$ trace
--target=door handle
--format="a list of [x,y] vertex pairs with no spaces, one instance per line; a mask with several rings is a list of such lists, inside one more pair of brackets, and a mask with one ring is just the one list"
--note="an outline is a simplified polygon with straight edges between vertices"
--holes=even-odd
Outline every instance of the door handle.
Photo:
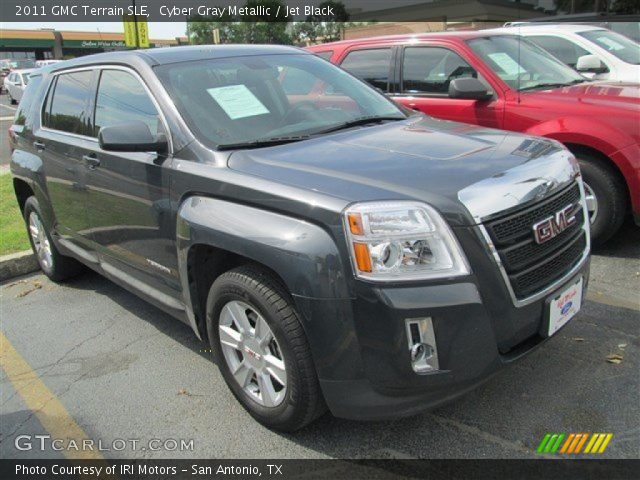
[[82,157],[84,162],[90,170],[93,170],[100,166],[100,160],[94,155],[96,154],[93,154],[89,155],[85,155]]
[[41,151],[45,149],[45,145],[43,142],[37,141],[35,141],[34,140],[33,145],[38,151]]

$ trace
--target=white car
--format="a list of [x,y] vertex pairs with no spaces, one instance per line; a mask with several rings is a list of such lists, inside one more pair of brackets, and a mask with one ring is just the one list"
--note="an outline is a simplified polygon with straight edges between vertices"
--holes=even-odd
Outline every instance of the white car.
[[21,99],[24,91],[29,81],[29,75],[35,69],[23,69],[21,70],[15,70],[11,71],[4,81],[4,88],[7,90],[11,104],[17,104]]
[[546,50],[560,60],[589,78],[599,80],[640,83],[640,45],[629,38],[607,29],[588,25],[566,24],[517,23],[500,29],[492,29],[491,32],[514,33],[524,37]]
[[38,68],[54,64],[55,64],[60,62],[64,60],[49,59],[45,60],[37,60],[35,63]]

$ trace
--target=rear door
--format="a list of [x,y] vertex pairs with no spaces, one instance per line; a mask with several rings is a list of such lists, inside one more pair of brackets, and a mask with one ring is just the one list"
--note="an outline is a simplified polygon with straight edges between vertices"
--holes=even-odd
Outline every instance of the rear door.
[[88,237],[90,227],[87,211],[88,199],[86,181],[86,169],[83,162],[83,151],[87,146],[95,143],[95,139],[88,136],[88,112],[93,70],[82,70],[59,74],[52,79],[41,115],[41,126],[34,133],[34,147],[43,162],[48,192],[55,217],[54,229],[62,238],[87,250],[91,250]]
[[[504,111],[504,102],[482,75],[454,50],[445,46],[435,46],[416,45],[418,46],[404,46],[397,63],[399,71],[399,87],[397,92],[393,94],[395,100],[410,108],[421,111],[429,115],[440,118],[501,129]],[[448,94],[449,85],[455,78],[476,77],[494,93],[493,98],[486,100],[460,99],[450,98]]]
[[[175,230],[169,197],[170,178],[169,173],[170,156],[153,152],[111,152],[102,150],[96,140],[83,152],[88,186],[87,205],[91,226],[91,239],[95,242],[103,268],[107,273],[145,289],[147,285],[153,287],[152,296],[165,295],[172,297],[178,296],[177,257],[175,242]],[[138,121],[145,123],[153,134],[163,133],[169,135],[157,104],[137,73],[130,69],[117,67],[104,67],[99,71],[96,91],[92,102],[93,114],[90,120],[93,138],[97,139],[100,128],[127,122]],[[172,303],[166,297],[162,297],[163,303]]]

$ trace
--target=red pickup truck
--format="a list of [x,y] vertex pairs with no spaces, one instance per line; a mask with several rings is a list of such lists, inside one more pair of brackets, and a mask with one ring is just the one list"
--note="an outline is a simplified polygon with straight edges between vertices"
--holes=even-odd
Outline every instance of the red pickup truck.
[[584,178],[594,243],[602,243],[617,231],[629,209],[633,212],[636,223],[640,225],[640,84],[591,82],[568,67],[540,48],[515,35],[474,31],[392,36],[344,41],[308,47],[310,51],[334,63],[383,91],[405,106],[440,118],[547,137],[561,142],[578,157]]

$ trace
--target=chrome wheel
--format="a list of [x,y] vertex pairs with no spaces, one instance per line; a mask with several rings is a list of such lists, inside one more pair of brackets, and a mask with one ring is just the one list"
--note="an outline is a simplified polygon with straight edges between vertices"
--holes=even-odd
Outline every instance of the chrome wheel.
[[53,265],[53,259],[51,246],[43,225],[39,216],[36,212],[32,211],[29,215],[29,231],[40,264],[43,269],[51,269]]
[[230,301],[221,310],[219,321],[219,337],[224,357],[235,380],[250,397],[259,404],[266,407],[274,407],[280,404],[284,400],[286,392],[287,378],[284,359],[277,341],[264,318],[253,308],[247,304],[239,301]]
[[591,187],[586,183],[584,183],[585,195],[585,199],[588,212],[589,216],[590,224],[592,224],[595,222],[598,212],[598,203],[597,198]]

